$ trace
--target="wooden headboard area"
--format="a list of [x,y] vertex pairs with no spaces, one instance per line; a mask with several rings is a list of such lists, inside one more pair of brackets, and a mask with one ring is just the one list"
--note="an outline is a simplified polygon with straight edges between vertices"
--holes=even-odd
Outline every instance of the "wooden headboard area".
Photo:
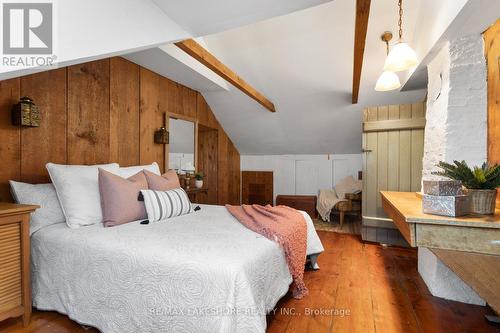
[[[0,201],[12,201],[8,184],[9,179],[32,183],[42,183],[50,181],[45,166],[47,162],[66,164],[92,164],[116,162],[123,166],[146,164],[156,161],[163,168],[168,147],[153,142],[154,131],[163,125],[165,112],[195,118],[198,124],[216,129],[218,134],[217,179],[217,203],[222,204],[228,203],[237,204],[240,200],[240,155],[200,93],[141,67],[120,57],[115,57],[6,80],[0,82]],[[38,107],[42,118],[40,127],[18,127],[11,124],[11,108],[23,96],[31,97]]]

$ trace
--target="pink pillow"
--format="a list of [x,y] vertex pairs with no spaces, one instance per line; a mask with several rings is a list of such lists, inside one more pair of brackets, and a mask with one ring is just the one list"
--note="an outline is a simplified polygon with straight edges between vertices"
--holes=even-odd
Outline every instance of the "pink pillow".
[[107,227],[114,226],[138,220],[147,218],[144,202],[138,201],[138,196],[141,190],[148,189],[146,177],[142,171],[126,179],[114,174],[99,168],[98,171],[99,179],[99,186],[104,225]]
[[160,176],[151,172],[147,170],[143,170],[147,180],[148,185],[150,190],[161,191],[166,191],[182,187],[180,185],[179,179],[175,170],[168,170],[164,175]]

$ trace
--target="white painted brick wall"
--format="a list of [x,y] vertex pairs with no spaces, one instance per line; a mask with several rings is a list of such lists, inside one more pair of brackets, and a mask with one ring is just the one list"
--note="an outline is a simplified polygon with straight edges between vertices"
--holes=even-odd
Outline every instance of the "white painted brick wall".
[[486,78],[487,72],[482,35],[473,35],[446,43],[440,51],[428,66],[428,75],[429,79],[428,90],[427,111],[426,115],[427,121],[425,135],[423,169],[423,179],[433,179],[431,172],[436,170],[435,165],[440,161],[466,160],[470,165],[480,165],[487,159],[487,83]]
[[448,113],[447,110],[448,105],[450,66],[449,44],[447,42],[428,66],[428,78],[429,76],[426,116],[426,124],[424,140],[423,175],[422,179],[430,179],[437,178],[430,173],[435,170],[435,165],[440,161],[446,159],[446,151],[445,147],[446,139],[446,125]]
[[[487,157],[487,70],[484,52],[483,39],[481,35],[473,35],[446,43],[428,66],[428,78],[429,76],[423,166],[423,179],[435,179],[431,172],[438,169],[434,166],[440,161],[466,160],[471,166],[483,164]],[[451,271],[431,252],[425,248],[419,248],[418,257],[418,270],[433,295],[468,303],[484,305],[484,301],[469,287]]]

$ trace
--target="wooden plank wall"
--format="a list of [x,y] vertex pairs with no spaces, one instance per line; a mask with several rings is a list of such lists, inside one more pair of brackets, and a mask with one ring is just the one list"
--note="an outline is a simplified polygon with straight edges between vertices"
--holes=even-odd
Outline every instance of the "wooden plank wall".
[[[363,133],[363,148],[369,151],[364,154],[363,217],[383,218],[387,217],[382,207],[381,198],[379,194],[380,190],[405,191],[420,191],[421,187],[422,163],[424,139],[424,129],[409,129],[401,130],[373,132]],[[420,103],[411,104],[371,107],[364,110],[363,121],[377,121],[401,119],[418,119],[425,118],[425,103]]]
[[[193,117],[201,124],[217,130],[219,153],[217,159],[218,181],[216,203],[240,203],[240,155],[200,93],[170,80],[119,57],[114,57],[7,80],[0,82],[0,156],[2,163],[0,170],[0,201],[11,201],[8,179],[34,183],[42,183],[50,181],[44,165],[48,162],[75,164],[89,164],[117,162],[125,166],[158,162],[163,169],[167,151],[163,145],[153,144],[153,130],[163,125],[163,116],[165,112]],[[42,117],[41,126],[37,128],[21,128],[11,125],[10,114],[11,108],[22,96],[30,96],[40,108]]]
[[[485,44],[485,51],[487,59],[488,102],[488,162],[493,164],[500,163],[500,19],[498,19],[495,24],[488,29],[484,34]],[[500,191],[498,190],[496,207],[500,209]]]
[[242,171],[242,204],[255,204],[266,205],[268,204],[273,205],[274,201],[273,187],[273,171]]
[[217,167],[218,161],[218,129],[212,128],[199,124],[198,127],[198,138],[197,142],[198,146],[197,155],[198,153],[197,166],[198,170],[203,170],[204,176],[204,185],[203,187],[207,189],[207,193],[203,192],[197,194],[197,203],[210,204],[218,204],[218,199],[217,195],[218,175]]
[[239,154],[235,146],[220,126],[219,128],[218,135],[218,203],[223,204],[227,203],[235,205],[240,204],[240,190],[241,174],[240,169]]

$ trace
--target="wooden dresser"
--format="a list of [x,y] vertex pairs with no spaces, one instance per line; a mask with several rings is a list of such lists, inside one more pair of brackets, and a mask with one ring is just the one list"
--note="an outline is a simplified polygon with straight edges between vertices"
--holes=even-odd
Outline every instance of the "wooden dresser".
[[16,317],[23,316],[23,322],[25,326],[29,323],[32,309],[30,271],[30,246],[29,225],[30,213],[36,210],[40,206],[30,205],[20,205],[8,203],[0,203],[0,321],[12,317]]
[[285,205],[296,209],[305,211],[309,214],[311,218],[316,218],[316,207],[317,197],[312,195],[278,195],[276,198],[276,205]]

